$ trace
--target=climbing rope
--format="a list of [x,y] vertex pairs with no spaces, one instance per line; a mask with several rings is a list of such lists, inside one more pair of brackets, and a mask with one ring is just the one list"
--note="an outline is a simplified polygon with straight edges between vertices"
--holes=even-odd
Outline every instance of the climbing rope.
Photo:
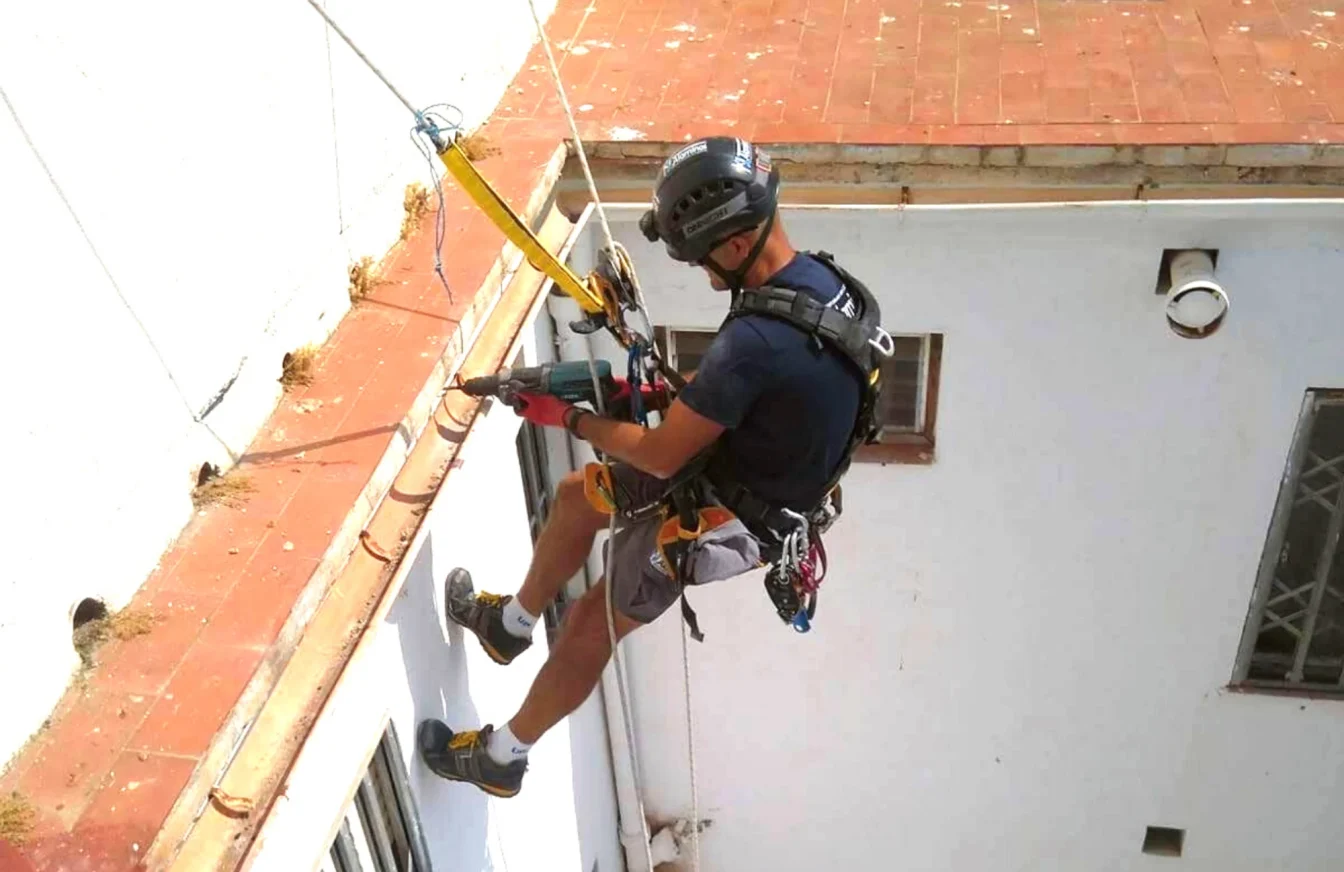
[[[644,333],[634,341],[629,371],[633,374],[645,350],[657,348],[652,341],[653,331],[646,304],[626,251],[613,237],[549,40],[534,0],[527,0],[534,22],[549,63],[550,70],[601,227],[607,249],[630,278],[635,306],[644,324]],[[432,151],[426,152],[424,140],[437,145],[444,130],[456,131],[462,120],[451,121],[437,111],[440,107],[455,108],[442,104],[423,110],[417,110],[324,10],[317,0],[306,1],[417,120],[411,137],[430,163],[438,194],[439,208],[436,224],[436,272],[451,296],[442,268],[439,251],[443,236],[442,220],[444,207],[440,178],[433,165]],[[648,870],[653,869],[651,841],[643,801],[642,778],[635,746],[632,716],[615,627],[610,560],[608,560],[605,600],[606,621],[622,714],[645,858]],[[699,870],[698,788],[696,780],[688,646],[683,624],[682,643],[692,806],[693,869]],[[588,365],[595,389],[597,412],[605,416],[605,404],[597,373],[595,357],[589,347]],[[616,525],[616,514],[613,510],[606,545],[609,558]],[[610,462],[604,455],[602,461],[610,478]],[[637,392],[637,383],[630,385]]]
[[[624,723],[633,784],[647,869],[653,870],[651,841],[643,800],[642,781],[634,738],[632,718],[615,628],[612,574],[615,562],[610,559],[617,512],[613,510],[608,531],[605,608],[609,640]],[[602,230],[605,243],[614,254],[629,259],[623,248],[614,240],[552,49],[534,0],[527,1],[549,65],[550,71]],[[692,807],[691,829],[693,844],[693,870],[699,871],[698,789],[696,779],[688,645],[686,639],[687,626],[680,621]],[[637,280],[632,280],[636,306],[644,323],[644,337],[651,344],[653,331],[644,298]],[[599,388],[593,352],[588,345],[588,363],[597,399],[598,413],[605,414],[602,392]],[[604,454],[602,461],[610,481],[611,477],[610,464]],[[632,382],[630,389],[637,396],[640,387]],[[637,353],[642,343],[637,343],[631,353]]]

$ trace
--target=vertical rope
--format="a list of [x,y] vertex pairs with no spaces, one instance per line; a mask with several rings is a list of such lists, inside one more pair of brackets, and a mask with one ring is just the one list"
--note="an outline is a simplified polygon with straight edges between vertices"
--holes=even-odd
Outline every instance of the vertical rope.
[[692,869],[698,872],[700,865],[700,854],[698,792],[695,758],[695,751],[691,686],[689,662],[688,627],[683,620],[680,628],[686,710],[686,719],[692,812],[691,823],[691,835],[693,848],[692,857]]
[[[653,869],[650,837],[643,802],[643,791],[628,699],[615,629],[612,597],[613,583],[611,577],[613,562],[608,558],[605,597],[608,632],[624,723],[647,868]],[[623,250],[614,239],[586,154],[552,49],[534,0],[528,0],[530,10],[549,65],[551,74],[598,217],[606,245],[613,253]],[[698,809],[689,676],[689,659],[683,625],[682,638],[692,798],[692,829],[694,841],[694,870],[699,870]],[[637,308],[644,322],[645,336],[651,340],[653,331],[642,291],[636,282],[634,289]],[[610,558],[615,528],[616,513],[612,513],[606,552]],[[590,345],[589,350],[589,368],[596,387],[597,377]],[[604,414],[600,389],[597,393],[599,414]],[[604,457],[603,462],[609,468],[609,464]]]
[[[605,600],[607,627],[623,717],[645,859],[649,870],[653,869],[651,843],[643,802],[642,778],[635,746],[632,717],[615,628],[611,577],[606,578]],[[614,240],[560,75],[559,69],[534,0],[527,1],[549,64],[550,70],[601,227],[606,246],[614,253],[629,258],[624,248]],[[699,845],[698,796],[694,757],[694,741],[689,672],[689,658],[683,625],[682,630],[683,661],[692,801],[692,827],[694,842],[694,869],[699,870]],[[414,107],[340,28],[316,0],[306,1],[345,42],[388,89],[416,118],[422,126],[427,115]],[[644,322],[646,339],[652,339],[652,325],[641,289],[636,281],[633,289],[636,306]],[[610,556],[617,518],[613,511],[606,546],[609,577],[611,570]],[[590,347],[588,353],[589,370],[596,388],[598,382],[594,357]],[[596,393],[598,414],[605,414],[605,403],[599,389]],[[603,463],[609,468],[609,462],[604,456]]]

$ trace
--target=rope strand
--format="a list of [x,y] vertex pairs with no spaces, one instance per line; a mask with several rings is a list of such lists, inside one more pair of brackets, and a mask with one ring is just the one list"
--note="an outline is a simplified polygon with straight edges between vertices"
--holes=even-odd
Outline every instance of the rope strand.
[[[430,109],[418,111],[341,29],[316,0],[306,0],[310,5],[418,121],[412,135],[417,146],[430,162],[439,202],[436,230],[435,271],[452,297],[442,270],[439,250],[442,242],[443,197],[439,175],[433,166],[432,154],[425,151],[420,135],[427,136],[436,146],[440,128],[438,122],[443,119],[445,128],[455,130],[461,123],[448,122]],[[609,576],[606,581],[605,601],[608,635],[621,705],[644,852],[647,869],[653,869],[651,840],[644,808],[642,780],[636,748],[632,717],[615,628],[611,580]],[[527,1],[549,64],[550,70],[601,227],[605,243],[613,255],[628,261],[628,254],[613,236],[562,81],[557,63],[534,0]],[[693,720],[691,706],[689,659],[683,626],[682,640],[692,801],[693,869],[699,870],[698,795],[695,770]],[[639,282],[632,281],[635,307],[644,323],[646,343],[652,344],[653,333],[652,324]],[[588,354],[589,371],[594,383],[598,414],[605,415],[605,403],[598,382],[595,360],[590,347]],[[606,547],[610,558],[617,517],[613,510]],[[610,473],[610,461],[604,455],[602,462]],[[608,576],[611,572],[611,563],[608,559]]]
[[[615,563],[608,558],[605,597],[605,607],[608,632],[623,718],[647,870],[653,870],[651,841],[643,800],[643,790],[628,697],[615,630],[611,575]],[[614,239],[564,87],[561,75],[534,0],[527,0],[550,70],[600,224],[606,245],[614,254],[625,251]],[[694,747],[689,676],[689,657],[682,626],[683,666],[685,680],[689,759],[692,797],[693,869],[699,871],[698,802],[694,757]],[[633,286],[637,309],[644,323],[645,338],[651,341],[653,336],[652,324],[638,281]],[[610,558],[615,529],[616,513],[613,509],[606,548]],[[597,379],[593,355],[589,345],[588,361],[595,388]],[[604,413],[601,390],[596,390],[599,415]],[[610,462],[603,456],[603,463],[610,476]]]

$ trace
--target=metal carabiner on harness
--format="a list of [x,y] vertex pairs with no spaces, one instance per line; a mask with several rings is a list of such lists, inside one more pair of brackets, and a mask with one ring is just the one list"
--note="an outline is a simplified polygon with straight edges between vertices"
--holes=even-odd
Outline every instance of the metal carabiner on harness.
[[875,338],[868,340],[868,344],[885,357],[891,358],[895,353],[894,338],[880,326],[874,326],[874,331],[877,335]]

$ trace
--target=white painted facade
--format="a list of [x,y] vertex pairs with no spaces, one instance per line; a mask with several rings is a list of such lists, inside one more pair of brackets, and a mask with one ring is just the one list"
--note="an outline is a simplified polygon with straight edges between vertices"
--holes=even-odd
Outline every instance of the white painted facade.
[[[12,497],[9,535],[19,543],[0,582],[0,662],[26,665],[7,674],[4,713],[0,718],[0,762],[5,760],[48,715],[78,661],[70,639],[72,611],[84,597],[123,606],[190,516],[189,493],[203,461],[228,466],[275,407],[284,353],[326,339],[348,308],[347,267],[366,255],[378,260],[397,241],[407,183],[430,183],[429,168],[408,137],[413,120],[303,0],[206,5],[134,0],[130,3],[9,4],[0,27],[0,248],[9,298],[0,333],[0,363],[6,373],[6,484]],[[453,103],[471,128],[488,116],[534,41],[535,27],[526,2],[503,3],[467,28],[457,20],[465,5],[404,0],[374,4],[330,0],[325,7],[416,104]],[[548,17],[555,0],[537,0],[540,13]],[[70,530],[80,530],[80,549],[70,548]]]
[[[1132,870],[1177,862],[1191,870],[1326,872],[1343,858],[1344,702],[1227,691],[1266,534],[1304,392],[1308,387],[1344,387],[1344,202],[1153,203],[953,208],[785,209],[785,224],[797,247],[830,250],[876,291],[889,331],[944,334],[936,461],[929,465],[856,465],[845,484],[845,515],[827,537],[831,563],[812,633],[800,637],[778,621],[756,574],[691,593],[707,638],[690,652],[700,814],[714,822],[703,836],[701,869]],[[663,821],[691,815],[679,622],[676,608],[626,644],[648,813]],[[613,229],[634,257],[655,323],[714,330],[727,307],[698,271],[670,261],[633,226],[638,209],[612,209]],[[1155,283],[1164,248],[1218,248],[1217,274],[1232,302],[1222,330],[1206,340],[1182,340],[1168,329]],[[1150,856],[1139,850],[1148,825],[1186,829],[1182,860]]]
[[[495,405],[475,423],[461,452],[462,464],[448,476],[392,585],[400,590],[386,620],[366,634],[308,739],[261,834],[250,872],[316,869],[327,853],[368,759],[389,721],[396,731],[434,869],[467,871],[568,869],[606,872],[621,869],[612,768],[600,693],[594,695],[532,750],[523,793],[509,800],[493,799],[474,787],[443,781],[424,767],[415,751],[415,727],[425,718],[438,717],[459,730],[508,721],[548,654],[545,626],[538,626],[532,647],[506,668],[490,660],[474,637],[444,620],[443,581],[454,566],[470,569],[478,589],[511,593],[521,584],[532,552],[527,507],[516,444],[521,420],[506,407]],[[524,363],[533,363],[549,334],[544,312],[521,348]]]

